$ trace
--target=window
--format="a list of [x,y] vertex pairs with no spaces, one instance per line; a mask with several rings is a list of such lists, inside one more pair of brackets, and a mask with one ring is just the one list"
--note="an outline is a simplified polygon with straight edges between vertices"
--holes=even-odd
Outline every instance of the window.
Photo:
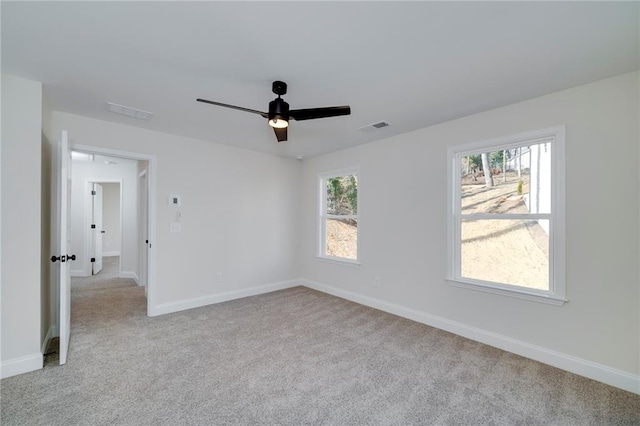
[[451,148],[449,152],[449,202],[448,229],[449,233],[448,282],[458,286],[561,305],[565,302],[564,267],[564,127],[554,128]]
[[358,264],[358,173],[355,169],[343,172],[335,172],[319,176],[320,196],[320,239],[319,256],[323,258]]

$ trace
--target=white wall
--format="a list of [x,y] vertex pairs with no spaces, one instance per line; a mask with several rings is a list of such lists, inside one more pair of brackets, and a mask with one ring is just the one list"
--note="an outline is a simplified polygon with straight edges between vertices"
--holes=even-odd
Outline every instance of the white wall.
[[3,378],[42,367],[41,340],[41,242],[41,211],[42,87],[40,83],[2,74],[2,132],[1,158],[2,162],[2,204],[1,225],[2,231],[1,304],[1,372]]
[[[120,213],[120,187],[119,183],[102,183],[103,191],[103,230],[106,232],[103,234],[102,247],[103,256],[120,256],[121,238]],[[136,200],[136,217],[138,204]],[[137,237],[133,244],[137,245]],[[137,186],[136,188],[136,199],[137,197]]]
[[[72,143],[154,155],[156,160],[156,241],[151,241],[156,258],[155,291],[151,299],[152,315],[188,308],[283,285],[300,275],[295,260],[298,194],[300,162],[203,141],[91,119],[71,114],[53,111],[54,133],[66,128]],[[182,233],[170,233],[170,224],[176,220],[177,209],[168,205],[168,195],[179,195],[183,198],[180,209]],[[217,272],[223,273],[221,282],[217,281]]]
[[[88,161],[74,160],[72,166],[71,219],[71,249],[78,258],[73,265],[72,275],[77,276],[91,276],[90,251],[89,247],[90,235],[91,199],[89,182],[105,182],[122,181],[122,227],[123,239],[121,243],[120,265],[122,276],[137,278],[138,265],[137,230],[137,163],[133,160],[116,158],[112,160],[117,164],[106,164],[102,161]],[[72,143],[75,141],[69,131],[69,136]],[[53,112],[54,126],[57,113]]]
[[[612,373],[640,393],[639,319],[638,228],[639,207],[638,158],[638,73],[633,73],[605,80],[456,120],[387,139],[304,161],[299,260],[307,284],[390,310],[414,316],[485,341],[518,348],[570,363],[575,356],[586,370],[595,362],[600,372]],[[446,202],[447,150],[449,146],[541,129],[566,124],[566,193],[567,217],[566,286],[569,302],[560,307],[454,287],[446,284]],[[352,267],[326,263],[316,258],[317,236],[317,173],[351,166],[360,166],[360,199],[359,224],[361,267]],[[381,288],[372,287],[375,276],[381,277]]]
[[53,183],[51,177],[53,156],[55,152],[51,141],[47,138],[45,129],[51,129],[51,110],[47,98],[43,92],[42,99],[42,129],[41,136],[42,140],[41,147],[42,164],[41,175],[41,333],[42,351],[45,352],[50,339],[57,333],[54,326],[57,322],[55,318],[56,311],[51,300],[55,292],[55,278],[54,274],[58,270],[49,259],[54,252],[52,245],[56,243],[52,235],[52,211],[51,213]]

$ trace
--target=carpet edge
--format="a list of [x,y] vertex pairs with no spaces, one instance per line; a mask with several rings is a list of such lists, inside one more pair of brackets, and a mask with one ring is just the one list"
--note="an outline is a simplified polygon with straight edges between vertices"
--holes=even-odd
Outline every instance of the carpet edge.
[[179,301],[160,304],[150,307],[149,316],[157,316],[181,311],[238,299],[262,294],[294,287],[301,285],[299,279],[293,279],[284,281],[256,286],[243,289],[208,295]]
[[594,380],[640,395],[640,376],[570,355],[532,344],[441,317],[344,290],[304,278],[300,278],[299,282],[303,286],[402,317],[430,326],[491,346]]

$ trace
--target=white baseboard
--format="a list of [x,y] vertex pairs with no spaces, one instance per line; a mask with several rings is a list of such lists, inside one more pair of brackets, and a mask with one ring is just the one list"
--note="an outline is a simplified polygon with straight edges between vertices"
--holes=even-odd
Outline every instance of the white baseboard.
[[440,329],[531,359],[634,393],[640,394],[640,376],[549,349],[484,330],[424,312],[347,291],[321,283],[305,279],[300,279],[301,285],[367,306],[387,312]]
[[90,276],[90,274],[88,275],[87,276],[86,271],[82,270],[71,270],[70,273],[71,277],[85,277]]
[[139,286],[139,278],[137,274],[135,272],[131,271],[123,271],[119,273],[119,278],[128,278],[133,279]]
[[0,365],[1,372],[0,376],[2,379],[29,372],[41,369],[43,368],[43,357],[42,353],[37,353],[6,361],[2,361]]
[[174,302],[159,304],[150,309],[149,316],[156,316],[185,310],[228,301],[275,291],[293,287],[301,285],[299,280],[291,280],[281,282],[257,286],[239,290],[230,291],[222,293],[209,295],[201,297]]
[[102,255],[103,257],[107,257],[120,256],[120,252],[118,251],[113,251],[109,252],[103,252]]

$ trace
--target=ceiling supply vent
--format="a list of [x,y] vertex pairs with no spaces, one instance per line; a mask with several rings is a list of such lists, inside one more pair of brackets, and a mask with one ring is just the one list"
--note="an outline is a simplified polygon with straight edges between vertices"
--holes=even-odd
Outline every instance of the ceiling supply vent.
[[390,125],[388,122],[382,121],[381,121],[371,124],[359,128],[357,129],[363,132],[372,132]]
[[107,102],[107,110],[114,113],[124,115],[126,116],[143,120],[150,120],[154,114],[150,112],[141,110],[134,108],[109,102]]

